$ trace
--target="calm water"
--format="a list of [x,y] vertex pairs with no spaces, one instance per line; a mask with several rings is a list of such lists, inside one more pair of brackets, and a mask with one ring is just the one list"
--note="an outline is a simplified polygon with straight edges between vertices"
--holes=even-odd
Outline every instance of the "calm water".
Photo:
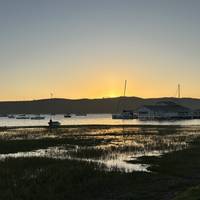
[[[72,118],[66,118],[65,119],[63,115],[57,115],[53,116],[53,120],[57,120],[61,122],[62,125],[73,125],[92,124],[106,124],[110,125],[121,124],[131,124],[160,125],[200,125],[200,120],[188,120],[168,121],[141,121],[136,119],[132,120],[113,120],[111,114],[90,114],[86,116],[78,116],[72,115]],[[37,125],[35,126],[42,125],[47,125],[50,118],[49,114],[44,116],[47,117],[43,120],[20,119],[12,119],[1,117],[0,120],[0,126],[32,126]],[[28,115],[31,116],[33,115]]]
[[[17,158],[38,157],[58,159],[66,159],[87,162],[92,162],[106,166],[101,170],[119,170],[125,172],[141,171],[146,172],[150,172],[148,168],[149,167],[148,163],[141,163],[138,159],[144,156],[160,156],[166,153],[185,149],[190,147],[190,142],[196,140],[196,138],[200,137],[200,126],[192,126],[164,127],[160,126],[152,127],[135,127],[131,126],[124,129],[120,127],[112,127],[95,129],[91,127],[67,128],[59,129],[50,133],[49,130],[45,128],[26,128],[1,130],[0,135],[0,140],[5,140],[6,143],[10,144],[16,148],[16,150],[5,153],[3,148],[0,154],[0,162],[6,158]],[[31,146],[32,150],[28,148],[22,149],[20,148],[29,140],[35,140]],[[60,140],[61,143],[57,144],[55,138]],[[47,139],[52,139],[50,143]],[[57,117],[61,119],[61,116],[55,116]]]

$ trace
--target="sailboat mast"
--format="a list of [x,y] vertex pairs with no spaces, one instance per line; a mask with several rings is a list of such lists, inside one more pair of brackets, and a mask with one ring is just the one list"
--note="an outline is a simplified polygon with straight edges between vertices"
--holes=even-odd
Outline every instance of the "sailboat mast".
[[127,80],[125,80],[124,93],[124,98],[126,96],[126,92],[127,84]]
[[179,83],[178,86],[178,98],[181,98],[181,88]]
[[[50,93],[51,104],[50,104],[51,106],[51,111],[52,109],[53,107],[53,93]],[[50,116],[50,120],[52,120],[52,110],[51,112]]]

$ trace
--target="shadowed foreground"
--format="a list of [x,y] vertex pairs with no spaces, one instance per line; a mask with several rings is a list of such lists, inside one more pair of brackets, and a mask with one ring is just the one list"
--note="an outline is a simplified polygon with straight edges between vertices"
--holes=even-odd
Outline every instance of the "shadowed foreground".
[[[149,169],[152,173],[136,172],[126,173],[118,169],[107,170],[105,165],[92,162],[85,162],[77,160],[45,158],[46,157],[31,157],[7,158],[0,162],[0,199],[15,199],[23,200],[27,199],[50,200],[57,199],[61,200],[72,199],[83,199],[91,200],[95,199],[99,200],[122,199],[147,200],[196,200],[199,198],[200,190],[198,185],[200,185],[200,141],[199,136],[189,142],[189,147],[180,151],[174,151],[158,157],[152,156],[143,156],[134,161],[126,161],[128,162],[148,164],[150,165]],[[117,132],[106,133],[110,137],[102,139],[99,134],[88,133],[83,138],[83,133],[79,133],[72,137],[72,131],[67,130],[68,137],[52,138],[44,138],[30,139],[14,138],[8,139],[11,136],[6,135],[7,138],[1,139],[0,153],[11,153],[21,151],[28,151],[40,148],[46,148],[49,146],[76,144],[82,146],[96,146],[109,143],[112,139],[111,136],[114,135],[115,140],[121,134]],[[96,156],[97,150],[92,153],[87,148],[87,156],[91,156],[96,157],[102,156],[102,150]],[[145,138],[153,134],[142,128],[141,136],[143,133]],[[157,134],[162,134],[164,138],[167,130],[172,132],[172,129],[166,130],[161,129]],[[130,133],[133,138],[133,130],[127,132],[126,138],[128,138]],[[82,155],[78,151],[76,156],[86,156],[83,152]],[[24,132],[20,137],[24,136]],[[173,136],[177,134],[173,132]]]

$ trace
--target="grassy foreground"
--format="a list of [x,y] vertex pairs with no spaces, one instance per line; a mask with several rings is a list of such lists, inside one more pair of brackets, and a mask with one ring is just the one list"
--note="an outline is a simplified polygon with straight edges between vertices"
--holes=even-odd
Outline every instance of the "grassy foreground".
[[[195,141],[191,142],[190,148],[180,151],[169,153],[159,157],[142,157],[138,160],[133,162],[143,163],[152,165],[149,169],[152,173],[137,172],[129,173],[125,173],[115,169],[111,171],[107,171],[104,165],[100,165],[95,163],[70,160],[63,160],[37,157],[27,158],[10,158],[0,162],[0,199],[5,200],[70,200],[112,200],[110,199],[119,200],[199,200],[200,194],[200,138],[196,138]],[[0,140],[0,154],[5,153],[13,153],[19,151],[28,151],[35,150],[39,148],[46,148],[50,146],[65,145],[80,145],[87,146],[105,143],[106,139],[90,137],[83,138],[81,134],[81,136],[62,138],[46,138],[34,140],[34,139],[27,140],[23,139],[19,140]]]
[[200,198],[200,186],[195,186],[197,187],[192,187],[188,189],[184,192],[178,195],[174,200],[199,200]]
[[151,174],[141,173],[134,173],[128,174],[116,171],[108,172],[102,170],[103,166],[98,166],[92,163],[73,161],[66,161],[36,158],[31,158],[27,159],[10,159],[0,163],[0,176],[1,180],[0,185],[0,199],[17,199],[21,200],[30,199],[39,199],[43,200],[46,199],[50,200],[57,199],[61,200],[68,199],[136,199],[161,199],[168,193],[169,187],[178,187],[180,180],[173,182],[173,178],[160,175],[152,176]]

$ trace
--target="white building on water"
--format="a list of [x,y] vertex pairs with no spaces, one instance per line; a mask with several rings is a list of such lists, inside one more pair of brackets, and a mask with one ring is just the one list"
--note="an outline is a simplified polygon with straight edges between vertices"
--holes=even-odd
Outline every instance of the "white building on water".
[[137,110],[138,119],[143,120],[162,120],[179,119],[189,119],[193,118],[193,115],[191,110],[190,109],[183,106],[177,104],[173,102],[167,101],[163,101],[159,102],[154,105],[145,105]]

